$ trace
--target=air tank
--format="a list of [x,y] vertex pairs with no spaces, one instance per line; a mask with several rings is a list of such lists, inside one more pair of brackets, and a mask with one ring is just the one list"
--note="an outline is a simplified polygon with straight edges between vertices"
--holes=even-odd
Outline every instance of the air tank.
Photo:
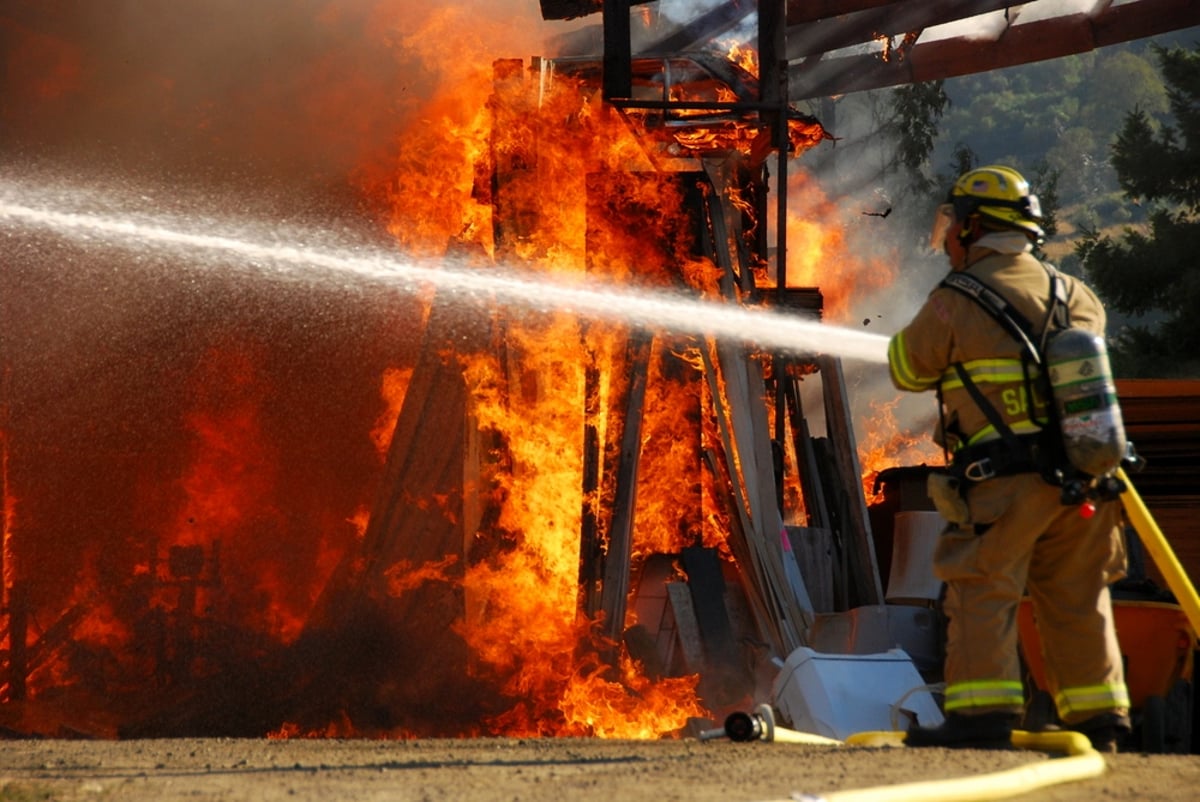
[[1084,329],[1069,328],[1051,335],[1045,353],[1051,391],[1060,422],[1065,452],[1072,465],[1077,469],[1093,476],[1102,476],[1117,469],[1127,452],[1126,436],[1104,339]]

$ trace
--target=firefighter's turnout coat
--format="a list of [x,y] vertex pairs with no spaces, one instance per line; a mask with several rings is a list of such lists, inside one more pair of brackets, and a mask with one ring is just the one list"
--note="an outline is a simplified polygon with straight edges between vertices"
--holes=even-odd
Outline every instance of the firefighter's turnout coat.
[[[1084,518],[1078,506],[1064,506],[1059,489],[1032,469],[964,484],[968,520],[948,524],[935,551],[935,575],[946,583],[944,610],[949,619],[945,667],[947,712],[1022,711],[1024,698],[1017,651],[1017,606],[1027,588],[1043,645],[1047,682],[1062,721],[1072,725],[1104,711],[1128,712],[1129,703],[1107,585],[1124,575],[1126,558],[1117,501],[1098,502],[1094,516]],[[889,342],[889,368],[894,385],[904,391],[938,390],[943,407],[936,439],[951,452],[1001,438],[970,394],[953,365],[958,363],[1017,435],[1031,435],[1045,419],[1045,399],[1029,398],[1022,370],[1022,345],[975,300],[952,288],[938,286],[910,323]],[[1040,332],[1046,321],[1051,284],[1047,267],[1028,252],[1002,253],[977,246],[969,250],[966,271],[997,291]],[[1102,335],[1105,325],[1105,310],[1089,287],[1061,273],[1072,324]]]

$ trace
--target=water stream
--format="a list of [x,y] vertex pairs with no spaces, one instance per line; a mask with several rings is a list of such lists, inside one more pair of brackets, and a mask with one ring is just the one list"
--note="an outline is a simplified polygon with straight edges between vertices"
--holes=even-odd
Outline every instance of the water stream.
[[827,354],[864,362],[886,364],[887,337],[803,319],[795,315],[734,304],[699,300],[674,294],[606,285],[582,279],[576,281],[489,266],[483,268],[448,259],[421,263],[379,246],[339,243],[321,230],[302,232],[262,223],[227,223],[201,215],[150,213],[128,210],[101,194],[59,188],[54,191],[0,179],[0,229],[27,228],[45,230],[61,237],[133,251],[167,252],[194,265],[227,270],[231,264],[276,278],[320,284],[331,281],[343,286],[348,279],[380,284],[404,292],[423,292],[434,286],[440,294],[473,305],[501,304],[541,312],[566,310],[585,318],[615,322],[650,331],[710,337],[742,342],[769,352],[799,355]]

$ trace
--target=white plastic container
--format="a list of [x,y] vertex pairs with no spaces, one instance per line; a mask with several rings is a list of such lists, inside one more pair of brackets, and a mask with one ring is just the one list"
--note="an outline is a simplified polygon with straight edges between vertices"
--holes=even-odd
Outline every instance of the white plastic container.
[[906,730],[910,725],[937,726],[944,721],[940,708],[908,655],[901,648],[875,655],[844,655],[819,653],[808,647],[800,647],[791,653],[773,684],[773,706],[792,729],[842,740],[857,732]]

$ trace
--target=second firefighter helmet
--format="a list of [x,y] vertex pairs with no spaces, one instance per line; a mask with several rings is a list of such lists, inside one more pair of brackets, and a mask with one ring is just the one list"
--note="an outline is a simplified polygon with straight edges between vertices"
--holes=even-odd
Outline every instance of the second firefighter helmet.
[[1030,191],[1029,184],[1019,172],[1007,166],[992,165],[969,170],[957,180],[949,192],[946,203],[939,207],[932,232],[932,245],[940,247],[954,219],[966,221],[975,214],[990,227],[998,227],[1018,230],[1039,241],[1045,236],[1040,224],[1043,218],[1039,198]]

